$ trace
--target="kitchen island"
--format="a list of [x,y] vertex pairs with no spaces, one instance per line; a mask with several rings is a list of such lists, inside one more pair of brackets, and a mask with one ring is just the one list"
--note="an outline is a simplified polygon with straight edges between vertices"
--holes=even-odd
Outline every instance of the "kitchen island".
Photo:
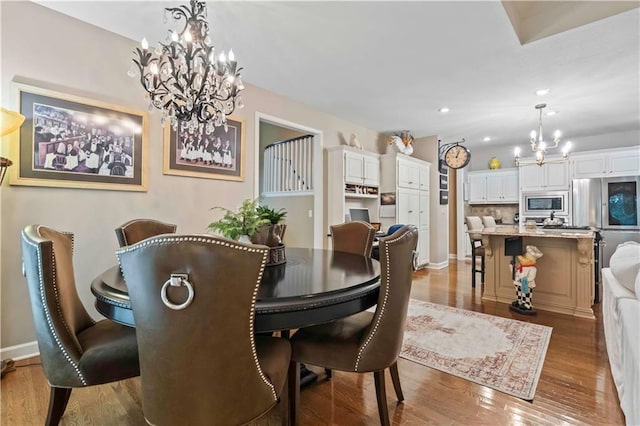
[[571,230],[541,229],[529,231],[513,226],[500,226],[472,232],[481,236],[485,249],[486,275],[482,300],[510,303],[516,299],[516,291],[512,279],[510,264],[512,257],[505,255],[505,238],[514,237],[523,237],[523,252],[528,244],[536,246],[544,255],[537,261],[536,287],[532,295],[532,306],[537,310],[544,310],[571,315],[582,318],[595,319],[592,307],[594,296],[594,267],[593,247],[595,235],[592,231],[584,230],[577,231]]

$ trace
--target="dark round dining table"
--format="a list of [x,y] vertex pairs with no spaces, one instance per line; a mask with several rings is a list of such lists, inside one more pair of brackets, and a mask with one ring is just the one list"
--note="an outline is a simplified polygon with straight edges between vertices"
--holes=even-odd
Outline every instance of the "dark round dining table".
[[[320,249],[292,248],[286,247],[286,264],[266,267],[257,294],[254,328],[256,332],[267,332],[300,328],[322,323],[345,317],[365,310],[377,303],[379,289],[380,265],[377,260],[354,254]],[[126,284],[118,266],[114,266],[100,274],[92,281],[91,290],[96,298],[96,309],[104,316],[116,322],[130,326],[135,326]]]

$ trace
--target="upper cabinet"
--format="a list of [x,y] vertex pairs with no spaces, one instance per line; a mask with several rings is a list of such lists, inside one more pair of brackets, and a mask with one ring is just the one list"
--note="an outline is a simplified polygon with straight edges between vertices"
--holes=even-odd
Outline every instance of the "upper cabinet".
[[[536,191],[544,191],[569,190],[570,186],[569,169],[569,163],[565,161],[558,163],[546,163],[540,166],[534,164],[520,167],[519,179],[521,191],[525,192]],[[553,161],[552,157],[549,161]]]
[[571,177],[575,179],[597,177],[607,177],[640,175],[640,150],[637,148],[629,149],[618,149],[614,151],[591,152],[583,154],[577,153],[572,155],[571,164]]
[[[398,187],[414,189],[420,189],[420,179],[421,171],[419,165],[404,158],[398,156],[397,161],[397,185]],[[428,185],[426,189],[428,190]],[[427,181],[428,183],[428,176]]]
[[518,203],[518,173],[517,169],[506,169],[504,170],[476,171],[468,173],[469,191],[469,204],[495,204]]
[[329,225],[343,223],[349,216],[350,208],[368,208],[371,220],[376,222],[380,219],[378,214],[379,200],[380,166],[379,155],[345,146],[327,148],[327,189],[328,199],[327,220]]
[[366,153],[363,151],[344,151],[344,179],[346,183],[358,185],[379,186],[379,160],[377,156],[378,155]]

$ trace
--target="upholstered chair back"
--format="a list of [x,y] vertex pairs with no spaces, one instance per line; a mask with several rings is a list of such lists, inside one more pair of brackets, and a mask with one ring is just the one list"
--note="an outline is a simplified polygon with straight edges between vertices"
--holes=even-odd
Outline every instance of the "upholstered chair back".
[[[256,296],[268,255],[268,247],[245,244],[207,235],[163,235],[120,249],[117,253],[130,296],[136,328],[140,358],[144,414],[148,422],[155,425],[199,424],[243,424],[263,413],[276,404],[278,392],[259,364],[254,333],[254,321]],[[285,343],[287,352],[283,370],[286,374],[290,349],[287,340],[277,339]]]
[[57,424],[64,413],[73,388],[117,381],[139,375],[139,363],[135,330],[108,320],[95,321],[90,317],[79,299],[75,282],[73,264],[73,234],[54,230],[40,225],[29,225],[22,232],[23,270],[27,283],[41,361],[44,372],[51,389],[47,417],[44,423],[48,426]]
[[152,219],[136,219],[129,221],[115,229],[115,231],[118,241],[120,247],[131,245],[150,237],[162,234],[175,233],[177,228],[175,224],[166,223]]
[[352,253],[362,255],[369,257],[371,256],[372,249],[376,231],[369,223],[361,221],[353,221],[330,226],[333,248],[334,251],[338,251]]
[[374,317],[360,341],[359,355],[356,360],[354,371],[364,372],[382,370],[395,363],[401,350],[412,281],[413,261],[418,239],[418,229],[412,225],[405,225],[393,234],[379,239],[381,272],[379,296]]

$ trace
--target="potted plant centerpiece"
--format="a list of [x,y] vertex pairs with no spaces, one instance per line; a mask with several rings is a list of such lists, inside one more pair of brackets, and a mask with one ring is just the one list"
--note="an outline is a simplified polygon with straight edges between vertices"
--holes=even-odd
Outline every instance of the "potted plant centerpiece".
[[287,213],[284,209],[275,210],[267,206],[258,206],[258,200],[246,199],[236,213],[224,207],[215,207],[211,209],[224,211],[224,217],[208,225],[208,230],[217,231],[225,237],[243,242],[265,245],[271,248],[267,262],[267,266],[278,265],[286,262],[284,247],[282,239],[286,225],[280,223]]
[[274,247],[282,244],[282,239],[287,225],[279,223],[286,217],[287,213],[284,207],[276,211],[276,210],[265,205],[259,205],[257,208],[257,212],[262,219],[268,220],[268,224],[262,226],[252,241],[260,244],[264,244],[270,247]]
[[282,240],[287,225],[279,223],[286,217],[287,211],[282,208],[277,210],[265,205],[258,205],[257,210],[260,217],[268,222],[259,229],[252,239],[252,243],[268,245],[270,248],[269,258],[267,262],[267,266],[272,266],[282,264],[286,262],[285,247]]
[[242,205],[237,212],[228,209],[223,207],[213,207],[212,210],[220,210],[224,211],[224,216],[220,219],[208,225],[208,230],[217,231],[225,237],[242,242],[249,243],[261,227],[269,223],[269,219],[263,219],[257,211],[257,200],[252,200],[248,199],[243,201]]

